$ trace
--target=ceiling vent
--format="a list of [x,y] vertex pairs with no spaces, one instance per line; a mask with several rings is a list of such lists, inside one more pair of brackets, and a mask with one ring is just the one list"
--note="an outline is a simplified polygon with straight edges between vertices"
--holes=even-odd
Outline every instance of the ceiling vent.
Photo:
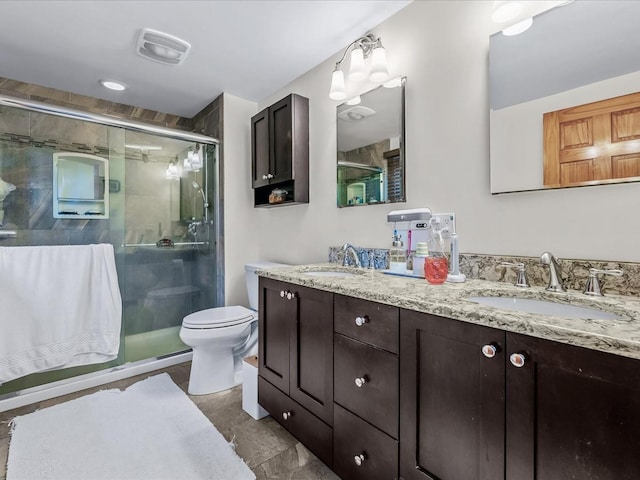
[[174,36],[155,30],[144,28],[141,32],[137,42],[136,51],[138,54],[150,60],[165,64],[178,65],[184,61],[191,48],[189,43]]
[[376,111],[368,107],[360,105],[358,105],[348,108],[337,114],[338,119],[349,122],[364,120],[364,119],[373,115],[377,112]]

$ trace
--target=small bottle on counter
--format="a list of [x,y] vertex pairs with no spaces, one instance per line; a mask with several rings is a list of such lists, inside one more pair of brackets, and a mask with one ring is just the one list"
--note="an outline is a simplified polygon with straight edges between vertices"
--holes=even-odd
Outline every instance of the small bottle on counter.
[[394,231],[392,246],[390,250],[389,250],[390,268],[391,271],[402,272],[406,272],[406,266],[407,260],[405,248],[400,236]]

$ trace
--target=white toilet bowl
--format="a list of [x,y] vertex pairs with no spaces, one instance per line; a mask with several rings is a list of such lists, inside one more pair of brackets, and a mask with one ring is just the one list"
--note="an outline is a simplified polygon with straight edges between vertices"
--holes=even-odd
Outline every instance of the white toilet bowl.
[[192,313],[184,317],[179,335],[182,341],[193,349],[192,364],[188,392],[194,395],[208,394],[231,388],[241,383],[243,357],[257,354],[258,330],[259,284],[257,270],[267,267],[283,267],[287,265],[270,262],[255,262],[245,265],[245,277],[250,309],[240,306],[233,306],[212,308]]
[[231,388],[240,382],[236,379],[235,356],[244,354],[237,349],[254,342],[257,335],[257,313],[242,306],[230,306],[203,310],[187,315],[184,319],[179,334],[181,340],[193,350],[192,364],[188,389],[189,394],[198,395],[213,393]]

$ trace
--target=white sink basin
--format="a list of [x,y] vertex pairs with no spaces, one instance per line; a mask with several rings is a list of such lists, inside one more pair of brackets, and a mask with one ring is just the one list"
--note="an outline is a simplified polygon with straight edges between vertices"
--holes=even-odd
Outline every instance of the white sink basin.
[[306,272],[300,272],[304,275],[324,277],[352,277],[360,275],[352,272],[338,271],[308,271]]
[[571,305],[542,300],[529,299],[514,297],[480,297],[467,297],[466,299],[477,303],[503,309],[523,312],[528,313],[569,318],[616,320],[621,319],[618,315],[594,308]]

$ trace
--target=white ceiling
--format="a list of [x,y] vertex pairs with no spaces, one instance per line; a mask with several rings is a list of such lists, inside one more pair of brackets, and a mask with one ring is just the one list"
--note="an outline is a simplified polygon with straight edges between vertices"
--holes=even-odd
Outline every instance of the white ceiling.
[[[258,102],[346,47],[351,42],[409,4],[413,0],[286,0],[116,1],[0,0],[0,76],[16,80],[190,118],[223,92]],[[174,66],[157,63],[135,54],[135,46],[140,30],[145,27],[171,34],[191,43],[192,49],[184,63]],[[110,92],[97,83],[103,78],[116,79],[129,86],[126,92]],[[327,71],[327,91],[331,81]]]

